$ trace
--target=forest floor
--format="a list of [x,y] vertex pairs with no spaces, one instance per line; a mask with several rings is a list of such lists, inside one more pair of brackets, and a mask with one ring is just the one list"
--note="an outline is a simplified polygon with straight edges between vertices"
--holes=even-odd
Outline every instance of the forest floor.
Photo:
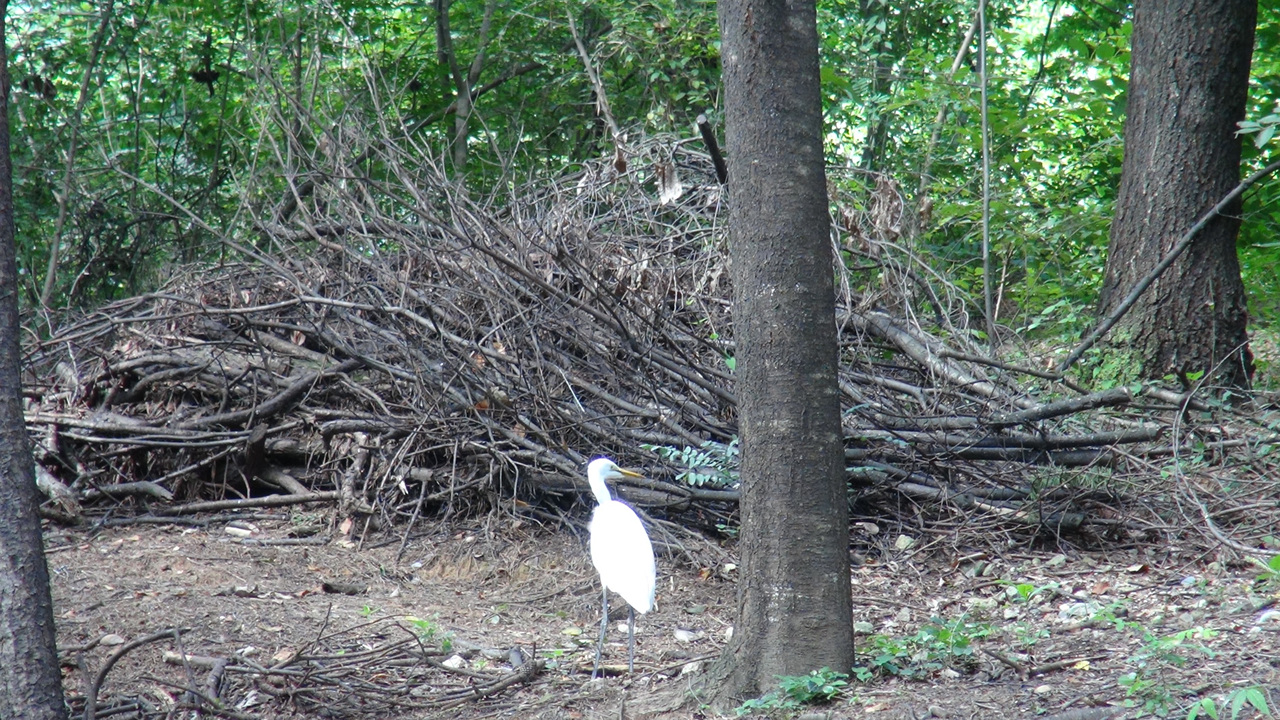
[[[285,665],[300,653],[334,665],[415,629],[421,641],[449,646],[434,670],[410,695],[420,706],[388,710],[369,689],[393,686],[405,667],[369,656],[367,677],[351,664],[337,690],[370,699],[363,715],[324,695],[269,693],[283,687],[231,672],[222,695],[234,717],[558,718],[723,717],[693,701],[682,710],[654,713],[658,698],[682,694],[723,647],[736,610],[733,565],[701,569],[659,557],[658,610],[638,619],[636,674],[625,674],[626,636],[614,617],[605,656],[611,672],[602,680],[589,680],[599,616],[598,587],[581,538],[511,518],[487,525],[439,525],[405,544],[391,534],[382,546],[335,541],[313,545],[270,545],[323,518],[282,512],[235,523],[212,522],[201,527],[135,525],[90,531],[50,528],[46,540],[68,696],[81,710],[94,674],[130,640],[171,628],[184,628],[179,641],[168,638],[129,650],[111,670],[98,693],[98,707],[135,700],[156,710],[174,706],[184,687],[198,686],[208,670],[164,662],[163,651]],[[1259,717],[1248,701],[1279,708],[1280,652],[1279,579],[1260,580],[1258,567],[1220,562],[1174,548],[1063,552],[1012,547],[1001,553],[962,553],[918,540],[914,545],[860,526],[865,544],[852,569],[858,661],[872,676],[851,682],[834,704],[790,709],[779,698],[761,703],[776,718],[814,710],[830,718],[1017,717],[1104,718],[1162,714],[1186,718],[1192,706],[1208,699],[1228,718],[1232,701],[1242,700],[1238,718]],[[512,647],[546,663],[540,671],[487,696],[446,707],[430,704],[493,677],[514,676]]]

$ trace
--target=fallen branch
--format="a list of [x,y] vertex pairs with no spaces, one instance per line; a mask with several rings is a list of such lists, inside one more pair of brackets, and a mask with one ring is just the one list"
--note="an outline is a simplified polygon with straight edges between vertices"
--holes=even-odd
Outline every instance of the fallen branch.
[[97,699],[100,689],[108,674],[117,662],[130,652],[143,645],[159,641],[168,638],[178,639],[182,633],[189,632],[191,628],[173,628],[138,638],[119,647],[106,658],[91,682],[86,694],[84,720],[96,720],[97,714]]
[[316,502],[331,502],[340,499],[340,491],[327,491],[325,492],[314,492],[304,495],[270,495],[262,497],[192,503],[155,510],[156,514],[163,516],[173,516],[261,507],[281,507]]
[[1115,406],[1129,403],[1133,397],[1132,392],[1127,387],[1117,387],[1112,389],[1078,398],[1060,401],[1032,407],[1018,412],[995,416],[987,424],[996,429],[1085,411],[1101,407]]

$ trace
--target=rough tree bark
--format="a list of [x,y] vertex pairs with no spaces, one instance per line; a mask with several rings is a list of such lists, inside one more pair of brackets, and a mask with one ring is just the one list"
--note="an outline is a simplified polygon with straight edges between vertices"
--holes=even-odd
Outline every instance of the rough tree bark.
[[55,646],[55,630],[47,567],[43,550],[33,461],[23,414],[20,374],[20,333],[8,113],[10,82],[4,38],[7,0],[0,0],[0,718],[24,718],[34,720],[64,720],[66,713]]
[[[1122,176],[1112,228],[1100,310],[1105,317],[1199,217],[1239,183],[1241,140],[1235,135],[1236,123],[1244,117],[1257,11],[1257,0],[1139,0],[1135,4]],[[1183,255],[1159,278],[1111,333],[1112,347],[1128,347],[1144,378],[1203,372],[1220,384],[1247,387],[1253,368],[1246,332],[1247,307],[1235,245],[1240,222],[1239,203],[1212,221]]]
[[755,694],[775,684],[777,675],[798,675],[825,666],[848,672],[853,662],[850,577],[848,567],[848,508],[843,466],[834,311],[834,275],[825,179],[815,2],[800,0],[720,0],[730,200],[729,223],[733,275],[737,378],[742,444],[741,557],[738,621],[725,657],[709,677],[721,702]]

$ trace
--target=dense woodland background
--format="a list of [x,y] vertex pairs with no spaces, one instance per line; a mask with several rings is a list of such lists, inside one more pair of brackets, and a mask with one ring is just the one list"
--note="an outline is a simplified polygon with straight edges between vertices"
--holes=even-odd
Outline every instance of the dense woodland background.
[[[714,2],[575,3],[443,0],[433,3],[323,3],[301,8],[261,4],[108,2],[96,4],[34,3],[11,10],[16,208],[24,306],[32,313],[89,307],[157,287],[182,263],[233,257],[221,238],[261,238],[260,225],[289,219],[295,202],[315,203],[302,211],[323,216],[324,198],[307,195],[313,184],[333,186],[360,176],[372,191],[393,172],[378,149],[389,142],[432,158],[473,197],[499,205],[532,178],[562,176],[615,151],[611,130],[574,38],[590,57],[617,127],[628,142],[666,133],[688,141],[699,113],[718,125],[721,95]],[[1028,339],[1068,345],[1092,320],[1120,168],[1131,17],[1125,2],[995,2],[989,12],[989,105],[992,139],[992,250],[997,263],[999,321]],[[959,289],[980,295],[980,147],[975,53],[951,67],[974,14],[970,2],[821,2],[824,95],[834,207],[854,213],[868,209],[876,184],[892,183],[907,205],[905,236],[911,249]],[[1267,329],[1277,312],[1277,189],[1264,185],[1248,195],[1239,247],[1254,328]],[[1278,98],[1280,21],[1273,5],[1261,4],[1248,118],[1270,115]],[[1247,142],[1247,163],[1258,163],[1263,153]],[[854,281],[874,284],[876,273],[866,272]],[[642,173],[650,158],[631,159]]]

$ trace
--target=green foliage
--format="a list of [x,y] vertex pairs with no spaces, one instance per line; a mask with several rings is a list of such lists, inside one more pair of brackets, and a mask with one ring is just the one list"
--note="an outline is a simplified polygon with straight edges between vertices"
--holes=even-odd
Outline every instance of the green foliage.
[[818,704],[830,702],[838,696],[848,684],[849,675],[823,667],[804,676],[785,676],[779,678],[780,689],[790,698],[802,704]]
[[1138,353],[1130,343],[1130,332],[1125,329],[1113,329],[1110,336],[1104,344],[1096,346],[1085,353],[1078,367],[1078,371],[1083,381],[1100,390],[1108,389],[1124,385],[1135,385],[1140,381],[1138,374],[1140,365]]
[[1236,134],[1247,135],[1252,134],[1255,147],[1262,148],[1272,140],[1280,126],[1280,114],[1273,113],[1254,121],[1242,121],[1238,122],[1239,129]]
[[664,446],[646,444],[642,447],[686,469],[677,475],[677,480],[685,483],[692,487],[710,487],[720,489],[736,488],[738,484],[738,461],[739,455],[738,438],[734,437],[729,443],[705,442],[699,448]]
[[1011,591],[1010,596],[1017,601],[1023,603],[1030,603],[1032,599],[1041,595],[1051,590],[1051,586],[1039,586],[1029,583],[1015,583],[1010,581],[1000,580],[1000,584],[1004,585]]
[[[1237,243],[1242,275],[1247,290],[1251,324],[1262,327],[1271,327],[1280,316],[1280,284],[1275,283],[1275,268],[1280,265],[1280,201],[1280,184],[1274,177],[1255,186],[1244,196],[1243,221]],[[1245,113],[1246,119],[1257,123],[1259,129],[1243,147],[1244,165],[1241,175],[1250,174],[1276,159],[1274,135],[1264,138],[1264,129],[1277,127],[1270,119],[1280,112],[1280,7],[1273,3],[1259,3],[1248,107]]]
[[1209,628],[1197,627],[1167,635],[1159,636],[1136,624],[1130,624],[1126,626],[1141,633],[1144,641],[1142,647],[1128,660],[1135,665],[1135,669],[1119,677],[1118,684],[1125,689],[1127,706],[1140,708],[1144,712],[1161,717],[1167,716],[1178,704],[1183,691],[1180,685],[1165,680],[1163,673],[1166,668],[1183,666],[1187,661],[1187,651],[1200,652],[1211,657],[1215,654],[1210,648],[1192,641],[1213,638],[1217,632]]
[[1255,686],[1247,688],[1241,688],[1231,693],[1228,698],[1231,709],[1231,720],[1236,720],[1241,710],[1247,704],[1256,710],[1263,717],[1276,717],[1267,704],[1267,700],[1262,688]]
[[437,623],[438,618],[434,616],[430,620],[406,615],[405,619],[414,629],[421,641],[427,644],[434,644],[438,641],[440,649],[444,652],[452,652],[452,634],[441,629]]
[[767,693],[760,698],[747,700],[734,711],[738,717],[755,713],[767,714],[777,711],[792,711],[804,705],[824,704],[836,700],[848,685],[849,675],[824,667],[802,676],[778,676],[779,689]]
[[1258,582],[1265,587],[1274,588],[1280,588],[1280,554],[1271,556],[1266,562],[1250,555],[1249,560],[1258,567],[1261,571],[1257,577]]
[[792,711],[798,708],[799,704],[791,700],[778,691],[772,691],[760,697],[746,700],[735,710],[736,717],[741,717],[753,714],[759,713],[768,715],[776,711]]
[[970,669],[975,663],[975,651],[974,642],[991,634],[992,630],[989,624],[974,622],[963,616],[952,621],[936,617],[911,636],[893,637],[878,634],[870,637],[870,663],[853,668],[857,680],[866,682],[877,676],[896,676],[912,679],[923,679],[944,668]]
[[[234,6],[199,0],[157,4],[138,1],[70,5],[39,0],[10,8],[16,218],[24,303],[38,299],[53,247],[60,251],[52,304],[83,307],[155,287],[174,263],[227,260],[224,241],[259,237],[261,220],[272,221],[293,190],[312,179],[360,177],[372,189],[395,171],[374,149],[384,142],[435,157],[449,157],[457,87],[436,33],[436,5],[367,0],[293,7],[256,3]],[[1074,338],[1092,323],[1123,152],[1122,134],[1129,70],[1130,8],[1093,2],[1029,2],[989,6],[987,51],[992,152],[992,247],[1002,322],[1048,342]],[[622,132],[690,136],[692,119],[704,111],[721,123],[720,50],[713,0],[536,0],[517,4],[451,0],[447,15],[455,58],[465,70],[479,56],[474,119],[466,126],[464,167],[447,169],[477,192],[512,188],[532,174],[556,173],[613,152],[613,142],[568,25],[571,16]],[[939,277],[967,296],[973,312],[982,293],[977,66],[972,48],[951,75],[957,47],[972,21],[973,3],[956,0],[823,0],[818,9],[823,110],[837,209],[863,213],[878,173],[893,180],[919,223],[909,249]],[[1280,287],[1273,282],[1280,251],[1280,183],[1263,183],[1247,194],[1239,251],[1253,322],[1265,326],[1280,312]],[[1248,168],[1265,165],[1280,119],[1280,5],[1262,3],[1245,132]],[[880,279],[866,271],[854,279],[868,289]],[[310,210],[322,222],[325,204],[320,198]],[[488,44],[478,44],[490,9]]]
[[[19,263],[28,302],[38,296],[53,245],[60,250],[54,301],[84,306],[156,286],[167,263],[221,259],[223,238],[253,237],[253,215],[271,215],[299,184],[317,177],[359,175],[375,183],[387,171],[376,158],[354,166],[349,162],[381,139],[434,152],[448,145],[456,128],[452,110],[457,91],[447,57],[437,43],[435,5],[366,0],[293,7],[252,3],[241,6],[198,0],[160,4],[122,0],[113,3],[69,5],[40,1],[9,8],[11,67],[14,78],[15,198],[20,234]],[[568,13],[575,15],[578,37],[593,58],[620,125],[658,131],[689,127],[693,116],[719,103],[719,58],[714,4],[710,0],[566,3],[543,0],[517,4],[456,0],[446,4],[455,58],[466,70],[480,53],[475,120],[470,124],[468,166],[452,169],[478,188],[597,156],[612,144],[569,28]],[[488,44],[478,45],[490,9]]]
[[[1268,705],[1265,693],[1262,688],[1255,686],[1235,690],[1227,696],[1227,703],[1231,709],[1230,720],[1236,720],[1246,705],[1253,708],[1260,716],[1270,718],[1275,716]],[[1220,716],[1216,705],[1212,698],[1203,698],[1191,706],[1188,711],[1187,720],[1195,720],[1202,717],[1208,717],[1217,720]]]

